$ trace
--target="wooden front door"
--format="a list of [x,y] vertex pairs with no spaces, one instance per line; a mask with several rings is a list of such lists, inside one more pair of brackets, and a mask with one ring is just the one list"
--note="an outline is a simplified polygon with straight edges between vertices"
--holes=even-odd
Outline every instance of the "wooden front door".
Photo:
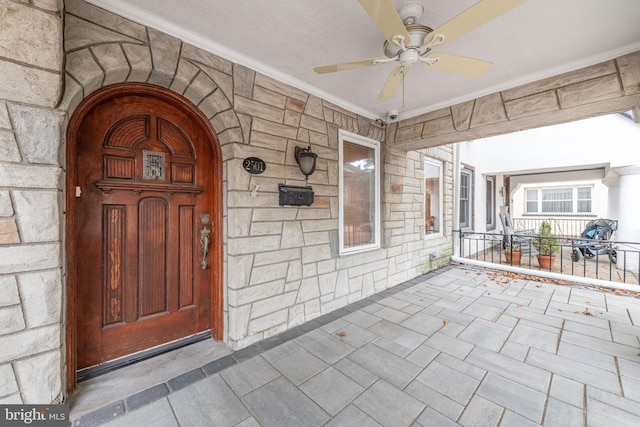
[[212,192],[212,149],[207,131],[190,111],[166,98],[143,92],[121,90],[104,97],[87,111],[77,128],[75,172],[76,188],[75,209],[76,327],[76,364],[78,369],[89,367],[211,329],[212,268],[220,268],[216,262],[212,263],[212,215],[216,215]]

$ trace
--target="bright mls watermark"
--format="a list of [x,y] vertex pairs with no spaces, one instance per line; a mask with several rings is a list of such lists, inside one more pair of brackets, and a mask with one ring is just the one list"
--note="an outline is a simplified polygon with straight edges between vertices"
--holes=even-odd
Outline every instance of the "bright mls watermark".
[[69,404],[37,405],[19,405],[0,405],[0,426],[26,426],[49,427],[69,427],[70,423],[69,418]]

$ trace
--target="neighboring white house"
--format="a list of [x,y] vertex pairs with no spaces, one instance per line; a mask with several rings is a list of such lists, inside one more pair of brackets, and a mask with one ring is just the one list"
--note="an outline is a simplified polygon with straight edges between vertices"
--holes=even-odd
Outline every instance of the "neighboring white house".
[[[594,118],[461,143],[457,147],[460,164],[460,228],[481,232],[503,232],[497,214],[507,205],[513,218],[545,218],[550,216],[576,219],[611,218],[620,221],[616,240],[640,242],[640,222],[636,219],[640,208],[640,200],[637,196],[640,185],[640,126],[624,114],[614,114]],[[472,189],[466,192],[466,186]]]

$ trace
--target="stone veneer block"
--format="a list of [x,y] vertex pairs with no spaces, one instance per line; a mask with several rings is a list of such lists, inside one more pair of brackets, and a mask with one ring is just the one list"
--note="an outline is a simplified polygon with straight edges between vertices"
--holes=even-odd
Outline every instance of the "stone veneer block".
[[[235,293],[234,304],[241,305],[245,305],[271,297],[278,295],[282,295],[284,290],[284,280],[278,280],[273,282],[250,286],[239,290]],[[232,304],[232,299],[230,295],[228,304]]]
[[16,381],[13,369],[11,364],[0,365],[0,396],[5,396],[19,391]]
[[[188,60],[180,59],[176,73],[175,77],[171,85],[170,89],[180,94],[184,93],[189,84],[200,70]],[[206,112],[205,113],[209,118],[210,116]]]
[[233,77],[217,69],[201,64],[195,63],[202,71],[212,79],[222,92],[226,98],[232,100],[234,99],[233,88]]
[[60,4],[58,0],[31,0],[31,4],[41,9],[48,10],[54,12],[59,12],[60,10]]
[[199,73],[191,82],[185,91],[184,96],[191,101],[194,105],[199,105],[203,98],[211,92],[215,90],[217,87],[215,83],[209,76],[204,73]]
[[33,273],[27,273],[19,275],[19,287],[23,302],[23,306],[24,314],[28,327],[32,328],[51,324],[55,324],[61,321],[62,305],[62,284],[60,269]]
[[145,39],[136,39],[116,31],[112,27],[95,24],[68,14],[66,16],[64,47],[66,51],[73,51],[88,47],[96,46],[105,43],[129,43],[140,44]]
[[18,291],[17,282],[15,276],[11,275],[7,276],[0,276],[0,307],[3,307],[13,305],[20,304],[20,297]]
[[324,114],[322,106],[322,100],[315,96],[310,96],[307,101],[304,112],[305,115],[313,117],[320,120],[320,121],[324,122]]
[[11,105],[10,108],[14,124],[16,137],[26,161],[30,163],[55,165],[59,165],[58,154],[60,147],[60,132],[62,117],[59,113],[49,110],[20,105]]
[[[398,127],[395,133],[395,143],[406,141],[413,140],[421,138],[423,127],[423,123],[419,123],[406,127]],[[389,140],[388,143],[392,143]]]
[[548,78],[501,92],[503,100],[507,101],[528,96],[585,81],[607,75],[616,73],[615,65],[613,61],[608,61],[599,64]]
[[[60,355],[60,351],[53,351],[15,362],[15,371],[21,386],[21,393],[25,403],[52,403],[57,399],[62,391],[61,381],[62,373]],[[44,388],[43,384],[48,384]]]
[[248,99],[236,95],[234,108],[236,112],[249,115],[255,118],[260,118],[272,122],[283,123],[284,119],[284,109],[275,107]]
[[124,81],[127,80],[130,70],[129,65],[120,44],[112,43],[114,44],[104,44],[92,47],[94,54],[98,59],[101,67],[105,70],[105,79],[103,86]]
[[248,98],[253,98],[254,79],[255,79],[256,72],[248,68],[241,65],[235,64],[233,67],[233,81],[234,85],[233,90],[234,94]]
[[274,92],[280,93],[286,96],[294,99],[306,104],[307,100],[311,97],[308,93],[281,82],[272,78],[266,76],[260,73],[256,73],[255,80],[255,85],[268,89]]
[[254,92],[253,99],[258,102],[265,104],[270,105],[277,108],[284,109],[286,105],[287,98],[286,96],[276,92],[257,86]]
[[0,244],[4,245],[9,244],[13,244],[20,243],[20,239],[18,234],[17,227],[15,219],[0,219]]
[[29,166],[14,164],[4,164],[0,166],[0,187],[35,188],[42,188],[57,189],[59,182],[61,172],[59,167],[47,166]]
[[9,118],[7,109],[7,105],[4,101],[0,101],[0,129],[6,129],[10,130],[12,129],[12,125]]
[[470,127],[473,128],[502,122],[507,120],[506,114],[504,110],[501,97],[499,93],[495,93],[478,99],[476,101],[472,115]]
[[80,83],[84,90],[85,96],[99,88],[104,77],[104,72],[95,61],[93,56],[89,49],[84,49],[67,54],[66,71]]
[[151,51],[151,55],[153,63],[153,68],[150,76],[148,82],[165,87],[169,87],[176,72],[182,43],[179,39],[166,34],[152,28],[148,28],[149,40]]
[[535,113],[545,113],[558,110],[559,109],[558,100],[555,91],[549,91],[505,102],[505,107],[508,117],[511,119],[528,116]]
[[317,132],[323,134],[327,134],[327,125],[325,121],[321,119],[318,119],[305,113],[301,116],[300,127],[308,130]]
[[293,127],[256,118],[253,120],[252,129],[254,131],[258,131],[273,135],[285,137],[291,139],[296,139],[297,133],[297,128]]
[[628,95],[640,93],[640,52],[635,52],[635,53],[624,56],[616,60],[620,71],[620,74],[623,85],[625,95]]
[[[67,13],[67,29],[69,26],[69,14],[77,16],[91,22],[100,23],[103,28],[108,28],[122,35],[127,36],[141,42],[146,41],[146,27],[142,25],[126,19],[120,16],[104,10],[88,3],[82,0],[65,0],[65,10]],[[115,41],[109,37],[102,39],[104,41]]]
[[53,72],[41,69],[32,68],[25,65],[0,60],[0,75],[3,77],[0,80],[0,98],[10,101],[16,101],[22,103],[49,107],[53,107],[56,103],[59,97],[61,89],[61,74],[58,72]]
[[130,44],[121,44],[131,68],[131,71],[128,77],[128,82],[145,82],[148,80],[152,67],[151,54],[148,47],[146,46]]
[[54,241],[60,241],[60,217],[58,209],[58,196],[57,192],[49,191],[20,191],[16,190],[13,192],[16,215],[20,218],[19,225],[20,233],[23,243],[30,243]]
[[270,282],[278,281],[286,278],[289,265],[288,261],[279,263],[262,266],[254,266],[251,272],[251,276],[249,286],[253,286]]
[[287,97],[286,104],[286,109],[294,111],[298,113],[300,113],[304,112],[305,107],[305,103],[299,100],[293,98]]
[[0,354],[0,364],[5,362],[18,360],[32,355],[36,351],[42,353],[53,350],[59,350],[60,346],[60,325],[52,325],[47,327],[32,329],[27,329],[10,335],[0,336],[0,346],[3,350]]
[[558,96],[562,109],[569,108],[578,106],[591,104],[598,101],[616,98],[622,95],[622,90],[620,86],[620,82],[617,75],[609,75],[603,77],[575,84],[558,89]]
[[451,107],[451,112],[453,120],[453,125],[457,131],[465,130],[469,129],[470,125],[471,117],[475,101],[469,101],[464,103],[458,104]]
[[6,58],[19,63],[28,64],[40,68],[59,72],[62,67],[60,50],[62,43],[62,23],[60,17],[55,14],[45,12],[23,4],[4,0],[0,3],[4,10],[0,32],[0,57]]
[[422,133],[422,137],[426,137],[445,134],[450,133],[454,133],[455,129],[453,125],[452,116],[446,116],[441,118],[432,120],[425,122]]
[[232,75],[234,63],[215,55],[185,43],[182,48],[182,57],[192,60],[197,63],[205,65],[230,76]]
[[30,245],[10,246],[0,246],[0,274],[13,273],[44,269],[56,268],[60,266],[60,247],[59,243],[53,243],[51,244]]
[[21,158],[20,154],[15,138],[14,133],[10,131],[0,131],[0,161],[15,162],[20,162]]
[[0,335],[5,335],[13,333],[25,329],[25,323],[21,307],[19,305],[15,305],[10,307],[0,308]]

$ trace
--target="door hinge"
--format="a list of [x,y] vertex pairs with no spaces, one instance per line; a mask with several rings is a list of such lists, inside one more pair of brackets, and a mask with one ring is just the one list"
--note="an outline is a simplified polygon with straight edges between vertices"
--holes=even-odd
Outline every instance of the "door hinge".
[[81,197],[81,193],[82,191],[80,186],[76,186],[75,191],[76,198],[77,198]]

